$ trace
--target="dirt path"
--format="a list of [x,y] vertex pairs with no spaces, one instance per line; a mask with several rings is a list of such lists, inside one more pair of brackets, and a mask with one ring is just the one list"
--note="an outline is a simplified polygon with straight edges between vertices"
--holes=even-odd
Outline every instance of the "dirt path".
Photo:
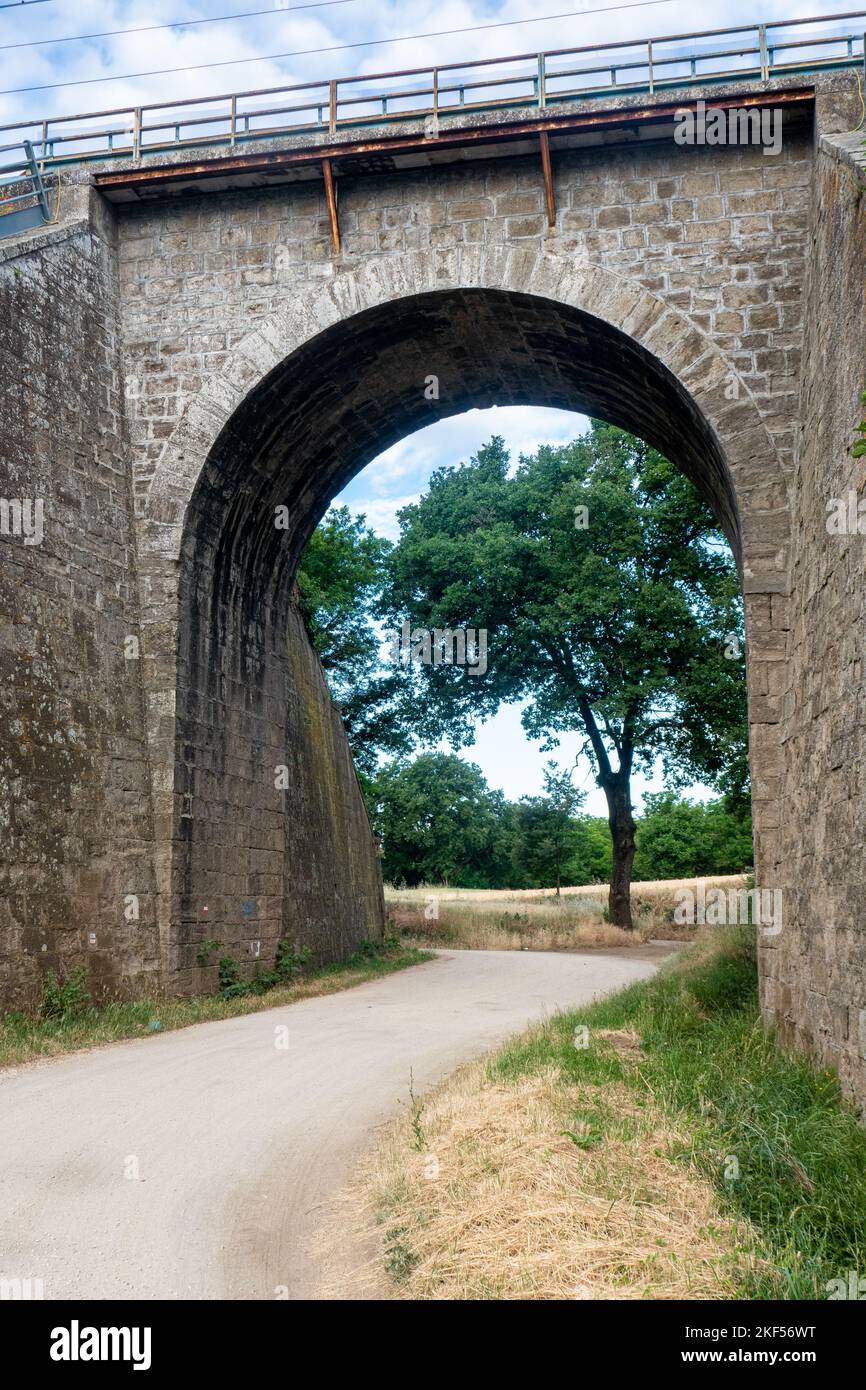
[[339,994],[17,1068],[0,1075],[0,1278],[41,1278],[46,1298],[275,1298],[304,1299],[317,1287],[316,1258],[308,1252],[328,1198],[352,1176],[354,1161],[380,1125],[407,1099],[410,1069],[418,1092],[534,1019],[653,974],[654,961],[616,953],[466,952],[440,953],[437,960]]

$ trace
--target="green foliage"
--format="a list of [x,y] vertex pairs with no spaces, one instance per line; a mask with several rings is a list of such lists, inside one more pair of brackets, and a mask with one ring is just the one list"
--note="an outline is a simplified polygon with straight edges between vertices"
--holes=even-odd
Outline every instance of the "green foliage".
[[292,980],[299,976],[312,957],[311,948],[307,946],[297,947],[292,945],[287,938],[282,938],[277,944],[275,970],[279,982]]
[[[612,849],[609,825],[605,818],[580,815],[576,820],[576,844],[564,870],[563,883],[581,885],[596,883],[603,884],[609,880],[612,866]],[[528,884],[523,886],[551,886],[548,884]]]
[[[425,726],[431,736],[471,737],[470,718],[494,713],[503,702],[527,701],[523,720],[528,732],[554,741],[556,733],[576,730],[584,735],[584,751],[597,761],[601,752],[616,759],[617,746],[639,766],[661,754],[677,770],[704,776],[722,774],[732,749],[744,743],[745,684],[742,664],[724,659],[725,635],[742,632],[742,605],[734,562],[710,511],[684,476],[657,452],[616,428],[595,422],[589,433],[568,446],[541,449],[511,473],[509,454],[500,438],[483,447],[470,463],[433,472],[427,494],[400,514],[401,540],[389,556],[386,604],[395,621],[407,613],[413,625],[444,628],[487,626],[489,633],[488,672],[480,679],[452,666],[426,667]],[[587,506],[590,524],[584,530],[574,525],[576,506]]]
[[49,970],[43,980],[40,1008],[40,1017],[46,1020],[63,1021],[81,1016],[90,1008],[92,1001],[87,985],[87,969],[82,966],[73,970],[65,979],[61,979],[57,972]]
[[702,875],[741,873],[751,865],[753,857],[751,817],[747,807],[726,797],[703,804],[689,802],[668,791],[644,797],[644,814],[637,824],[634,875],[637,880],[684,878]]
[[362,941],[357,950],[347,961],[346,965],[362,964],[367,961],[379,960],[390,953],[399,951],[401,947],[400,939],[395,935],[385,937],[382,941],[366,940]]
[[[503,703],[524,702],[523,727],[552,749],[563,732],[582,734],[584,754],[593,760],[616,826],[615,851],[626,881],[632,829],[629,787],[633,771],[661,759],[671,781],[708,780],[742,792],[746,744],[746,695],[743,663],[725,659],[727,634],[742,636],[742,603],[735,565],[711,512],[685,477],[652,448],[611,426],[595,422],[587,435],[561,448],[542,447],[513,471],[502,439],[494,438],[468,464],[434,471],[426,495],[400,513],[401,539],[389,556],[383,614],[396,624],[407,615],[414,627],[488,629],[488,670],[482,678],[448,664],[419,668],[425,696],[418,704],[418,734],[425,743],[447,735],[455,746],[473,740],[475,720],[493,715]],[[575,525],[582,507],[589,516],[588,526]]]
[[424,1152],[428,1146],[425,1132],[423,1128],[422,1118],[424,1106],[415,1093],[413,1073],[410,1068],[409,1091],[411,1116],[410,1121],[413,1137],[413,1145],[417,1152]]
[[[852,448],[852,454],[855,459],[866,457],[866,419],[863,419],[855,428],[855,432],[856,438]],[[861,403],[866,407],[866,392],[865,390],[861,398]]]
[[353,519],[346,506],[330,510],[312,536],[303,555],[297,578],[299,605],[313,644],[323,665],[332,696],[339,705],[354,759],[363,783],[375,775],[378,753],[404,755],[411,747],[411,716],[407,693],[409,683],[404,673],[382,671],[379,656],[380,644],[373,621],[373,609],[380,596],[391,543],[368,530],[363,515]]
[[[744,663],[724,659],[729,633],[742,640],[742,606],[735,566],[710,511],[684,476],[655,450],[614,427],[597,422],[573,444],[522,457],[515,472],[501,438],[492,440],[468,464],[436,471],[422,500],[402,512],[398,547],[377,537],[344,506],[329,513],[310,541],[298,575],[300,606],[343,716],[375,827],[384,846],[384,877],[398,883],[439,882],[468,887],[527,887],[603,881],[611,875],[613,859],[608,821],[558,812],[550,794],[510,804],[487,786],[478,769],[440,752],[405,760],[413,747],[449,737],[454,747],[473,742],[476,723],[510,701],[524,703],[524,727],[552,750],[562,733],[578,731],[614,812],[620,867],[631,851],[631,773],[661,758],[672,788],[691,780],[714,782],[726,795],[710,808],[690,808],[669,792],[667,802],[649,805],[637,838],[636,876],[650,878],[733,871],[749,863]],[[375,619],[427,628],[488,628],[488,671],[481,677],[447,664],[382,671]],[[395,760],[377,771],[382,752]]]
[[541,797],[524,797],[515,809],[513,823],[512,863],[518,874],[547,886],[555,884],[559,892],[567,862],[577,853],[580,837],[580,827],[573,817],[585,799],[585,793],[578,791],[572,784],[572,769],[560,772],[555,762],[550,761],[544,774],[545,795]]
[[375,782],[372,811],[373,826],[383,845],[383,875],[387,881],[412,886],[422,883],[445,883],[465,887],[490,886],[491,877],[497,882],[507,874],[508,852],[504,823],[505,803],[502,794],[490,790],[479,768],[451,754],[426,752],[409,763],[392,763],[382,768]]
[[299,977],[310,960],[312,953],[308,946],[296,947],[283,937],[278,943],[274,967],[269,969],[260,961],[256,961],[251,981],[243,980],[241,964],[236,958],[227,955],[220,959],[218,969],[218,987],[221,997],[227,999],[243,997],[248,994],[262,994],[278,986],[293,982]]
[[202,940],[196,952],[196,958],[199,965],[203,967],[207,966],[210,962],[210,956],[222,945],[221,941],[213,938]]
[[[610,877],[611,839],[606,819],[579,814],[583,795],[571,787],[568,773],[546,772],[553,795],[524,798],[513,804],[489,788],[481,770],[450,753],[423,754],[410,763],[391,764],[382,770],[374,785],[373,814],[375,827],[383,846],[383,871],[386,881],[411,887],[426,883],[475,888],[544,888],[565,885],[603,883]],[[752,832],[748,801],[727,797],[696,805],[668,791],[645,796],[645,815],[637,821],[635,879],[650,880],[743,872],[752,861]]]
[[243,996],[251,992],[251,985],[242,979],[240,962],[234,957],[228,955],[220,958],[218,965],[218,988],[220,996],[225,999],[236,998]]
[[408,1234],[406,1227],[395,1227],[386,1232],[385,1243],[385,1269],[389,1276],[397,1283],[405,1282],[418,1262],[418,1258],[414,1253],[407,1241],[402,1238]]

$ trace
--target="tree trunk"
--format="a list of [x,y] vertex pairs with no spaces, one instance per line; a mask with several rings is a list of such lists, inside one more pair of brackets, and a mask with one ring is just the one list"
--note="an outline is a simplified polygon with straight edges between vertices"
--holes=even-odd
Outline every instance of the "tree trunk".
[[633,926],[631,913],[630,892],[632,869],[635,852],[635,828],[630,799],[630,780],[627,776],[623,778],[616,777],[604,788],[608,804],[613,856],[609,895],[609,920],[611,924],[630,930]]

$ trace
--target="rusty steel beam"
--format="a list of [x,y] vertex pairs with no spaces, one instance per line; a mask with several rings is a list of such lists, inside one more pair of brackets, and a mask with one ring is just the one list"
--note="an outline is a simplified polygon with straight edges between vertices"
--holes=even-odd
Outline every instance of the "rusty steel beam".
[[555,195],[552,176],[552,169],[549,144],[549,136],[547,131],[542,131],[539,136],[548,222],[549,226],[554,227],[556,223],[556,212]]
[[[505,143],[522,138],[545,134],[590,132],[647,124],[673,119],[677,112],[696,109],[696,100],[579,114],[552,115],[495,126],[478,126],[441,130],[437,136],[416,134],[334,142],[288,150],[274,150],[245,155],[229,154],[223,157],[180,164],[156,165],[94,175],[94,184],[103,190],[161,185],[191,179],[224,177],[233,173],[269,172],[283,168],[375,154],[387,155],[455,147]],[[814,86],[720,97],[707,104],[716,109],[749,107],[805,105],[814,100]]]
[[330,158],[323,160],[323,169],[325,189],[331,236],[333,255],[339,256],[341,248],[341,240],[335,186]]

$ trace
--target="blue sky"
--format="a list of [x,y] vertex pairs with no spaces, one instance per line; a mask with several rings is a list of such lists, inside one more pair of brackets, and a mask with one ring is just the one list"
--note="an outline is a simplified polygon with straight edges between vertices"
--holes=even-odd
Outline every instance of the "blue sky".
[[[297,0],[88,0],[45,0],[0,11],[0,124],[344,76],[558,48],[833,13],[841,7],[816,0],[726,0],[725,5],[695,5],[693,0],[643,0],[628,7],[610,0],[366,0],[331,0],[317,6]],[[581,417],[553,410],[511,408],[469,412],[418,432],[375,459],[348,487],[341,498],[384,535],[395,536],[396,509],[420,494],[433,467],[466,459],[494,433],[503,435],[514,455],[575,437],[586,426]],[[464,755],[479,763],[491,783],[512,797],[539,792],[545,756],[523,736],[517,709],[510,708],[479,730],[478,743]],[[235,14],[244,11],[264,12],[221,22],[62,42],[79,36]],[[589,792],[587,809],[604,814],[604,801],[587,764],[581,764],[575,781]],[[577,739],[564,741],[557,756],[561,763],[574,761]],[[507,24],[511,26],[447,35],[440,31]],[[182,69],[159,76],[153,69]],[[298,55],[260,60],[273,53]],[[637,795],[648,786],[636,778]],[[402,41],[407,34],[428,36]],[[231,64],[199,69],[202,64]]]

